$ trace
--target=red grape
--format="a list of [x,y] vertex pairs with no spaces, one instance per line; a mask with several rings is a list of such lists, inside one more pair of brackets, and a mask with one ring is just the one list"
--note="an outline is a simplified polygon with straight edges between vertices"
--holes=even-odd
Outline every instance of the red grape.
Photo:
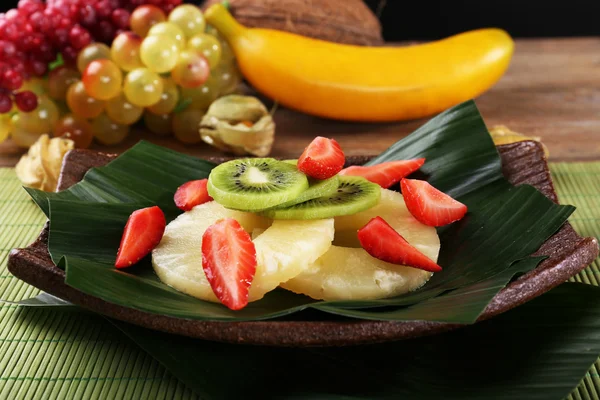
[[93,6],[88,4],[88,5],[83,6],[79,11],[79,20],[81,24],[87,27],[90,27],[95,25],[97,21],[96,14],[96,12]]
[[12,101],[9,95],[5,93],[0,93],[0,114],[7,113],[12,109]]
[[37,58],[44,61],[48,63],[54,60],[56,56],[54,51],[53,48],[49,42],[44,40],[45,41],[41,42],[37,49],[35,49],[35,53]]
[[53,37],[53,41],[55,45],[59,48],[63,48],[69,45],[69,32],[67,29],[63,28],[59,28],[55,30],[54,29]]
[[36,59],[33,59],[29,60],[27,65],[27,69],[30,75],[38,76],[42,76],[47,72],[48,68],[48,64],[45,62]]
[[23,81],[23,77],[18,72],[13,69],[10,69],[4,73],[2,79],[2,83],[4,87],[10,90],[15,90],[19,89],[22,85]]
[[32,91],[23,91],[15,94],[15,102],[17,106],[20,110],[24,112],[28,112],[32,111],[36,108],[38,104],[37,97]]
[[99,22],[97,26],[96,37],[101,41],[107,43],[111,42],[115,35],[116,31],[112,24],[108,20],[104,20]]
[[108,1],[106,0],[99,0],[95,5],[96,12],[100,18],[106,18],[110,16],[111,14],[111,7]]
[[18,25],[22,25],[25,24],[26,20],[24,15],[21,15],[17,9],[11,9],[5,13],[5,17],[7,20],[12,22]]
[[57,54],[62,54],[66,64],[74,65],[78,51],[94,41],[110,44],[117,33],[128,30],[133,18],[130,13],[139,6],[146,3],[154,4],[160,13],[168,12],[177,5],[181,4],[182,0],[45,0],[19,0],[17,8],[0,15],[0,69],[0,91],[5,88],[10,100],[10,92],[19,88],[23,80],[46,73],[48,63],[56,59]]
[[16,51],[16,47],[15,46],[12,42],[4,40],[0,40],[0,53],[1,59],[6,59],[14,55]]
[[30,15],[34,13],[35,12],[43,10],[45,7],[43,3],[41,1],[37,0],[20,0],[18,4],[18,10],[26,15]]
[[64,61],[66,65],[70,65],[71,66],[76,64],[78,53],[73,47],[68,46],[64,48],[63,48],[61,52]]
[[29,21],[33,28],[40,32],[45,33],[49,32],[51,28],[51,21],[45,16],[43,12],[37,11],[30,16]]
[[88,45],[91,41],[91,37],[88,31],[79,25],[78,24],[73,26],[70,31],[69,36],[70,42],[72,47],[78,50],[83,48]]
[[112,12],[112,21],[116,27],[123,29],[129,28],[129,24],[130,14],[127,10],[123,9],[117,9]]
[[11,22],[11,21],[6,20],[5,25],[4,23],[2,27],[3,35],[4,39],[14,42],[19,38],[19,33],[18,28],[16,24]]

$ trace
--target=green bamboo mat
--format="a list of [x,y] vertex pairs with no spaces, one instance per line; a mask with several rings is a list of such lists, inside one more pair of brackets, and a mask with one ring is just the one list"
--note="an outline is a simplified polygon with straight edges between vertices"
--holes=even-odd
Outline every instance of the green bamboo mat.
[[[3,304],[0,308],[0,399],[60,399],[69,398],[104,399],[173,399],[197,399],[195,395],[160,365],[99,316],[66,310],[26,308]],[[11,248],[26,246],[34,240],[46,220],[21,188],[13,169],[3,168],[0,172],[0,299],[15,301],[35,296],[40,291],[11,276],[5,267]],[[600,163],[553,163],[551,169],[561,203],[574,204],[578,208],[570,220],[580,235],[600,237]],[[600,395],[600,360],[590,370],[569,399],[599,399]],[[600,265],[598,260],[572,280],[597,285],[600,281]]]

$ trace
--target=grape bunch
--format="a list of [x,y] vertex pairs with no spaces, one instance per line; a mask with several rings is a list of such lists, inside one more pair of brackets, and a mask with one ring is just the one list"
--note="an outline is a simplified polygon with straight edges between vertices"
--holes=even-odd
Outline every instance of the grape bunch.
[[0,116],[0,142],[4,131],[9,131],[14,142],[27,148],[43,133],[73,139],[77,148],[87,148],[94,140],[107,145],[118,144],[126,138],[132,125],[141,120],[152,133],[159,135],[173,134],[180,142],[197,143],[201,141],[198,126],[210,104],[221,95],[233,93],[241,80],[231,48],[215,29],[206,25],[202,11],[194,5],[185,4],[175,7],[167,15],[160,6],[142,5],[133,10],[128,21],[129,30],[121,30],[109,45],[100,41],[92,42],[80,49],[73,61],[50,71],[47,80],[29,79],[24,86],[39,102],[32,112],[14,112],[10,118]]
[[[19,110],[29,112],[37,108],[37,99],[33,91],[19,91],[27,78],[44,76],[48,71],[49,64],[56,60],[58,53],[68,63],[74,63],[79,51],[93,41],[97,41],[110,44],[117,33],[129,28],[130,13],[145,0],[49,0],[45,3],[41,0],[20,0],[17,8],[0,15],[0,114],[10,112],[14,103]],[[182,2],[180,0],[151,0],[160,11],[169,12]]]

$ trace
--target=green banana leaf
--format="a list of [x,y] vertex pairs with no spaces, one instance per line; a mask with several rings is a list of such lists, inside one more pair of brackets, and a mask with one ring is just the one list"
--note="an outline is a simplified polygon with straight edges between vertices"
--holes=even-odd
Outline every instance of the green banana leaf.
[[202,301],[178,292],[160,282],[153,272],[148,258],[127,271],[115,270],[114,263],[122,231],[131,212],[140,207],[159,205],[170,221],[181,212],[173,205],[173,194],[178,186],[189,180],[207,177],[214,164],[147,143],[141,142],[106,166],[90,170],[81,182],[61,193],[49,193],[27,189],[31,196],[50,219],[49,251],[55,263],[66,269],[66,283],[84,292],[113,303],[153,313],[193,319],[231,321],[269,319],[311,308],[334,315],[375,320],[426,320],[468,324],[474,322],[493,297],[517,273],[526,272],[536,266],[540,259],[527,258],[549,237],[559,229],[573,211],[573,207],[556,205],[530,186],[513,187],[502,176],[500,158],[474,102],[469,101],[442,113],[374,159],[371,164],[390,160],[423,157],[427,160],[419,174],[437,187],[466,203],[470,211],[463,220],[438,230],[442,244],[438,263],[445,269],[437,274],[421,289],[406,295],[380,300],[322,302],[278,289],[240,311],[232,311],[221,305]]
[[577,385],[600,353],[600,288],[588,285],[567,283],[524,305],[491,320],[441,335],[385,344],[338,348],[275,348],[224,344],[179,337],[145,329],[118,321],[110,321],[204,399],[237,399],[241,398],[290,399],[485,399],[556,400],[564,399]]
[[[440,335],[390,343],[336,348],[281,348],[236,345],[210,342],[154,331],[111,319],[106,319],[204,399],[255,398],[284,399],[395,399],[399,398],[422,399],[501,399],[544,400],[563,399],[580,381],[600,352],[600,288],[577,283],[566,283],[536,299],[491,320]],[[24,306],[44,306],[63,309],[60,299],[44,293],[20,303]]]

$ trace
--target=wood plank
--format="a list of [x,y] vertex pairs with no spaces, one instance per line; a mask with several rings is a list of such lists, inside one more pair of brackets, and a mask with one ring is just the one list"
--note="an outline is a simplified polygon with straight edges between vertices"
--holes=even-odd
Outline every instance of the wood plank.
[[[540,136],[550,149],[550,161],[600,160],[600,38],[566,38],[562,39],[527,39],[517,40],[515,55],[507,73],[495,87],[476,100],[488,126],[503,124],[516,131],[531,135]],[[296,157],[310,140],[317,135],[335,137],[349,155],[368,154],[377,154],[421,125],[425,120],[396,123],[376,124],[363,124],[339,122],[317,118],[280,108],[275,113],[277,139],[271,155],[286,157]],[[123,143],[113,148],[94,144],[93,149],[110,152],[121,152],[141,138],[201,157],[218,154],[217,150],[205,144],[191,146],[178,143],[171,138],[159,138],[149,133],[137,130]],[[0,166],[13,166],[23,152],[9,142],[0,144]]]

